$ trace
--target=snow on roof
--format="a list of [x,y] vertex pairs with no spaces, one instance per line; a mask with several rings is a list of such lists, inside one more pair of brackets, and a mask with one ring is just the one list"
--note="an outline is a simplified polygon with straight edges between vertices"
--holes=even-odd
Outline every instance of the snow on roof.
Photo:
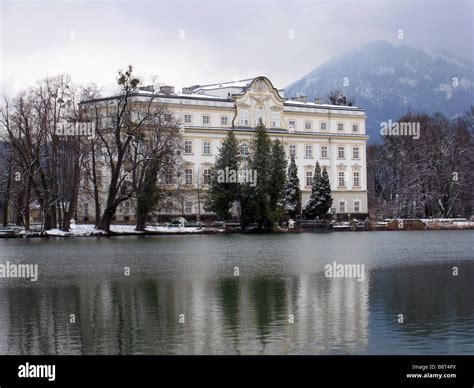
[[[227,96],[223,95],[215,95],[211,93],[220,89],[237,88],[242,88],[240,94],[244,94],[245,90],[257,77],[240,80],[203,85],[194,85],[186,89],[190,89],[190,93],[164,93],[159,91],[159,89],[154,91],[141,89],[134,93],[135,96],[155,96],[163,98],[174,98],[197,99],[207,100],[226,101],[228,102],[233,100],[228,92]],[[327,109],[350,110],[363,110],[361,107],[354,106],[337,105],[295,100],[297,99],[286,98],[283,105],[297,107],[306,107]],[[112,99],[118,97],[110,97],[99,99],[97,100],[103,100]],[[283,93],[285,89],[277,89],[278,93]]]
[[247,79],[235,81],[234,81],[218,83],[205,85],[200,85],[196,87],[193,91],[195,92],[200,91],[212,90],[224,88],[241,88],[248,87],[255,78],[251,78]]
[[193,98],[210,99],[216,99],[218,100],[227,99],[219,96],[210,95],[206,94],[186,94],[181,93],[176,95],[176,96],[181,97]]
[[[253,79],[248,80],[244,80],[219,84],[208,85],[204,86],[209,89],[203,89],[199,88],[194,90],[192,94],[186,93],[172,93],[174,94],[161,93],[157,91],[154,92],[142,90],[137,93],[140,95],[150,95],[154,94],[155,96],[162,97],[197,99],[231,100],[230,98],[204,93],[196,93],[197,91],[214,90],[218,89],[216,86],[223,88],[232,87],[240,87],[237,85],[244,85],[246,81],[248,87]],[[289,99],[285,99],[284,104],[288,106],[313,107],[315,108],[332,109],[360,110],[362,108],[355,106],[336,105],[330,104],[300,101]]]
[[290,100],[292,99],[286,99],[284,103],[285,103],[285,105],[308,106],[314,107],[331,108],[337,108],[342,109],[340,108],[349,109],[361,109],[361,108],[354,106],[337,105],[329,104],[322,104],[324,103],[319,104],[314,102],[309,102]]
[[151,91],[140,90],[137,94],[137,95],[142,96],[146,95],[151,96],[149,95],[154,95],[158,97],[183,98],[187,98],[208,99],[213,99],[220,100],[227,99],[219,96],[210,95],[206,94],[199,94],[191,93],[193,94],[185,93],[162,93],[158,91],[153,92]]

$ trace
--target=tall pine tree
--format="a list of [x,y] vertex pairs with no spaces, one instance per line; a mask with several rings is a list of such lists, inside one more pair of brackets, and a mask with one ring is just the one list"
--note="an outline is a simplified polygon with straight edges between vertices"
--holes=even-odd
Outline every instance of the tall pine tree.
[[312,184],[312,190],[310,198],[304,211],[304,216],[306,219],[325,218],[329,209],[333,202],[332,198],[329,177],[325,167],[322,175],[319,163],[317,161]]
[[321,178],[321,191],[322,199],[320,207],[320,218],[324,218],[327,214],[332,205],[333,201],[331,190],[329,177],[325,167],[324,166]]
[[322,182],[321,170],[320,167],[319,162],[317,162],[315,168],[312,184],[312,189],[311,194],[304,211],[304,217],[307,219],[314,219],[320,215],[320,209],[322,204],[323,196],[321,181]]
[[271,179],[271,164],[270,166],[272,144],[269,136],[266,131],[265,127],[260,120],[256,128],[256,132],[252,144],[252,150],[249,165],[255,175],[257,172],[257,181],[255,186],[251,186],[248,182],[245,186],[242,195],[242,226],[245,227],[255,222],[257,223],[259,231],[266,229],[270,229],[272,223],[269,217],[270,211],[270,199],[269,190]]
[[298,170],[295,161],[294,157],[292,154],[288,173],[288,177],[286,186],[284,204],[285,202],[285,210],[290,217],[294,219],[301,214],[301,193],[300,184],[298,176]]
[[286,177],[287,161],[283,145],[281,141],[277,139],[273,142],[270,163],[271,176],[270,180],[269,189],[270,204],[269,209],[269,219],[274,223],[279,221],[284,213],[284,197],[286,185]]
[[240,165],[240,161],[239,144],[234,133],[231,129],[225,138],[221,147],[215,163],[212,169],[210,186],[208,194],[211,204],[212,211],[220,218],[227,219],[231,219],[231,214],[230,210],[234,201],[236,200],[239,190],[239,184],[237,180],[234,182],[224,181],[219,178],[225,177],[229,177],[232,170],[237,176]]

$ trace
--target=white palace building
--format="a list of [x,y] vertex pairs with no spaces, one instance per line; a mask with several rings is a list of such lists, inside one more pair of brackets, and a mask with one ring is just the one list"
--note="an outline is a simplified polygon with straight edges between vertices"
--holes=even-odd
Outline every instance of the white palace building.
[[[205,193],[210,175],[210,168],[228,131],[232,128],[240,144],[242,156],[248,154],[257,123],[261,119],[272,139],[279,139],[283,142],[288,159],[294,154],[300,180],[304,206],[310,195],[312,179],[316,162],[328,171],[334,200],[332,212],[354,214],[367,212],[366,155],[365,111],[359,107],[322,104],[319,100],[309,102],[303,97],[285,98],[282,90],[276,89],[268,78],[261,76],[244,80],[184,88],[181,93],[175,93],[173,86],[163,86],[155,93],[158,101],[165,104],[179,119],[182,126],[181,133],[183,148],[183,195],[172,204],[162,209],[157,215],[183,215],[189,218],[210,215]],[[133,220],[132,206],[126,203],[118,209],[116,221]],[[143,87],[136,95],[149,96],[150,91]],[[91,216],[91,209],[84,209],[84,216]]]

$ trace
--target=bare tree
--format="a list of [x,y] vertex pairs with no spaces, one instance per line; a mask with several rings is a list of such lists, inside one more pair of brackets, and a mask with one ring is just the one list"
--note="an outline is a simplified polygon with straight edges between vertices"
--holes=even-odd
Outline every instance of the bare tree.
[[438,215],[444,217],[463,215],[467,217],[472,214],[473,188],[474,181],[473,176],[474,164],[473,155],[474,146],[469,126],[472,121],[472,110],[464,116],[450,121],[438,113],[431,116],[408,113],[397,121],[420,124],[420,139],[408,136],[387,136],[382,144],[370,146],[368,154],[368,171],[369,197],[372,209],[384,211],[391,210],[394,216],[414,216],[421,215],[427,217]]
[[137,142],[132,143],[133,152],[131,153],[132,159],[132,184],[134,188],[137,206],[136,209],[137,217],[136,230],[141,231],[145,230],[145,224],[151,211],[156,210],[160,200],[164,194],[164,188],[159,178],[176,171],[177,158],[176,151],[178,147],[179,131],[179,124],[165,105],[160,103],[156,103],[153,108],[152,115],[148,120],[147,126],[144,128],[143,135]]
[[[98,224],[98,228],[108,233],[118,207],[122,203],[136,197],[138,202],[139,221],[137,227],[142,229],[149,212],[153,209],[159,196],[156,188],[158,171],[168,163],[173,163],[169,159],[178,131],[178,127],[171,114],[164,106],[157,101],[155,94],[151,90],[145,101],[136,99],[140,80],[133,75],[133,70],[131,66],[124,72],[120,72],[117,82],[120,88],[120,93],[116,97],[102,100],[100,104],[94,105],[96,119],[99,124],[96,130],[98,137],[96,147],[100,161],[104,163],[108,171],[108,186],[106,192],[106,203]],[[90,106],[91,101],[84,101],[83,106]],[[96,163],[92,163],[93,169]]]
[[[100,191],[97,167],[99,162],[102,158],[100,147],[100,139],[96,136],[86,139],[86,144],[87,151],[84,155],[84,173],[81,187],[81,191],[87,202],[90,196],[94,201],[94,208],[95,214],[94,218],[96,228],[99,224],[101,215],[100,198]],[[100,92],[95,85],[88,85],[82,89],[81,103],[79,110],[79,120],[92,123],[96,131],[102,126],[98,102],[100,98]]]
[[341,90],[337,89],[329,92],[327,97],[329,100],[331,104],[336,105],[351,106],[354,104],[355,100],[354,98],[350,98],[346,96],[346,94]]
[[76,133],[68,134],[60,133],[60,123],[77,120],[76,94],[78,89],[73,85],[69,76],[62,75],[54,78],[46,78],[27,90],[21,93],[11,101],[5,100],[1,110],[0,118],[7,135],[6,136],[12,150],[13,159],[12,164],[15,168],[15,179],[10,181],[14,187],[17,217],[26,228],[30,228],[30,207],[39,204],[41,216],[42,232],[59,225],[68,231],[70,220],[75,210],[81,173],[81,157],[82,153],[81,140]]

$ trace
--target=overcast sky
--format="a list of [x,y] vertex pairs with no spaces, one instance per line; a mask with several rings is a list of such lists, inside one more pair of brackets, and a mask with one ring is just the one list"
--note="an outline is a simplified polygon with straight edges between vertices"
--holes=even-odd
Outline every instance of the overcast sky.
[[[146,82],[156,75],[159,82],[174,85],[178,87],[248,78],[259,75],[267,75],[277,87],[282,88],[297,80],[328,59],[356,48],[370,41],[383,39],[395,44],[401,43],[431,51],[446,50],[457,56],[473,59],[473,2],[439,1],[307,1],[172,1],[11,1],[1,0],[1,84],[4,94],[10,95],[44,77],[64,73],[72,74],[74,81],[84,83],[94,82],[108,91],[112,90],[117,70],[132,64]],[[398,30],[403,30],[403,40],[398,39]]]

